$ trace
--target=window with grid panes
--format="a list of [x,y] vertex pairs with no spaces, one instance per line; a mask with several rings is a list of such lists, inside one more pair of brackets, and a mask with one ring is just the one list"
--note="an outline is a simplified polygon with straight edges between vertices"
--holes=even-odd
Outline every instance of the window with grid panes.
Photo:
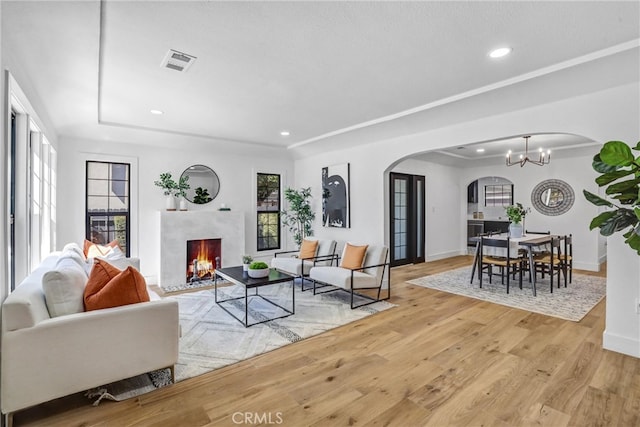
[[280,175],[273,174],[257,173],[257,251],[280,249]]
[[114,240],[118,241],[120,247],[126,256],[130,256],[130,164],[95,161],[86,161],[86,239],[98,244],[106,244]]

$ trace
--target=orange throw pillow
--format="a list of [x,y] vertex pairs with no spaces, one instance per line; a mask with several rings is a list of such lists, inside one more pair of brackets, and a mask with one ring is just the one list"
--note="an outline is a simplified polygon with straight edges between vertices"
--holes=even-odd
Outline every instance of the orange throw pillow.
[[90,258],[94,258],[97,256],[102,256],[106,255],[110,252],[111,248],[119,246],[118,240],[114,240],[110,242],[106,245],[101,245],[97,244],[85,239],[84,241],[83,250],[85,257]]
[[299,254],[299,259],[307,259],[315,257],[318,245],[318,240],[308,240],[304,239],[302,243]]
[[121,271],[103,260],[97,259],[92,269],[87,283],[85,289],[84,296],[85,310],[88,311],[114,307],[142,302],[150,301],[144,277],[135,268],[131,267]]
[[346,243],[343,253],[341,264],[340,266],[344,268],[350,269],[354,269],[361,268],[363,265],[366,252],[368,245],[361,246],[357,246]]

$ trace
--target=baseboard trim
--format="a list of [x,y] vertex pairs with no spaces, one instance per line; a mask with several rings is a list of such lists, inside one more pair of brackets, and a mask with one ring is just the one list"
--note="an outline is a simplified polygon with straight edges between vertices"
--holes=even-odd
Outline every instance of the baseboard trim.
[[466,253],[465,252],[455,251],[448,251],[450,252],[446,252],[435,254],[434,254],[427,256],[425,260],[426,262],[435,261],[462,255],[466,255]]
[[576,269],[596,272],[600,271],[600,267],[601,263],[590,263],[578,262],[574,261],[573,267]]
[[603,334],[603,348],[609,350],[638,358],[640,358],[640,339],[634,339],[610,333],[605,330]]

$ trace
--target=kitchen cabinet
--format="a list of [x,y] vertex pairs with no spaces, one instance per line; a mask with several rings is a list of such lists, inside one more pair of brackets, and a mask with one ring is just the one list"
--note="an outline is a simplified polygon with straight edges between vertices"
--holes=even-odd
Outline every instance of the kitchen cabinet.
[[476,242],[473,242],[471,239],[483,233],[504,233],[508,232],[509,222],[505,220],[467,220],[467,238],[468,246],[475,246]]

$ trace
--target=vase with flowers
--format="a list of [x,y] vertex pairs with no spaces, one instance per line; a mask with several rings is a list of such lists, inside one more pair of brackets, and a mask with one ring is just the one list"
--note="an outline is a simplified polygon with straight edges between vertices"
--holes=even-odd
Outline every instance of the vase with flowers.
[[509,236],[512,238],[518,238],[523,236],[523,231],[524,227],[523,224],[526,214],[530,212],[530,208],[524,208],[521,203],[516,203],[516,204],[507,206],[505,209],[508,217],[510,221],[509,230]]
[[176,184],[176,189],[174,190],[174,194],[179,200],[179,207],[180,211],[187,211],[186,194],[186,190],[190,189],[190,185],[188,184],[189,176],[183,174],[179,179],[179,180]]
[[173,180],[171,172],[166,172],[161,174],[158,180],[154,181],[155,185],[163,189],[163,193],[166,197],[165,202],[166,210],[171,211],[176,211],[174,191],[176,191],[178,187],[177,183]]

